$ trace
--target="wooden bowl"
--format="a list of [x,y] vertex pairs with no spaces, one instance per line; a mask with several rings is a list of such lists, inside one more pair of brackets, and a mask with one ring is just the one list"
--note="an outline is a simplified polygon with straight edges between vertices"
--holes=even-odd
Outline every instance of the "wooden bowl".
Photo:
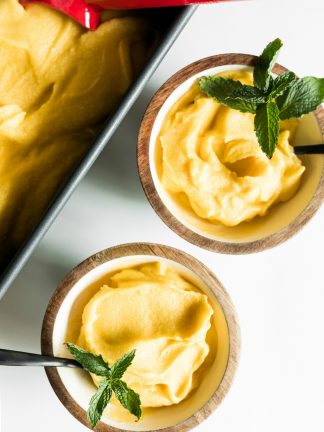
[[[321,205],[324,197],[324,157],[320,155],[305,156],[301,157],[306,168],[299,190],[293,198],[286,202],[278,204],[272,208],[266,216],[255,218],[251,221],[242,223],[235,227],[227,227],[203,221],[205,230],[197,228],[198,216],[183,209],[162,186],[155,164],[157,137],[164,118],[170,108],[185,92],[199,76],[213,74],[230,69],[245,69],[254,67],[257,56],[242,54],[225,54],[209,57],[192,63],[175,74],[156,92],[145,113],[139,133],[137,151],[138,169],[142,185],[150,204],[163,221],[176,233],[188,241],[203,248],[216,252],[238,254],[258,252],[277,245],[285,241],[301,229],[311,218]],[[322,142],[324,138],[324,111],[321,106],[314,113],[307,115],[302,118],[293,144],[313,144]],[[274,74],[280,74],[288,69],[276,64],[273,69]]]
[[[240,349],[240,333],[235,311],[227,292],[212,272],[200,262],[191,256],[174,248],[155,244],[143,243],[135,243],[113,247],[97,253],[73,269],[60,284],[50,301],[44,317],[41,339],[42,353],[48,355],[67,356],[68,354],[63,343],[75,339],[74,332],[80,330],[82,311],[90,299],[104,283],[105,275],[122,268],[148,262],[165,261],[174,267],[185,277],[207,294],[214,311],[213,320],[218,329],[216,355],[198,387],[183,401],[176,405],[154,409],[143,416],[140,422],[128,423],[119,423],[105,416],[95,429],[101,432],[110,432],[122,430],[147,431],[162,429],[169,432],[187,431],[195,427],[211,414],[224,398],[230,388],[238,362]],[[46,367],[46,374],[57,396],[74,417],[87,426],[86,411],[89,400],[95,389],[89,374],[80,369]]]

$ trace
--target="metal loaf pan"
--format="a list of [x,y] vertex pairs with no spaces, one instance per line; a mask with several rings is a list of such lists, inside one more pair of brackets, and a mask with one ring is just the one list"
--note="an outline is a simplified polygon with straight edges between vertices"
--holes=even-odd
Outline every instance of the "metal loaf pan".
[[73,172],[68,180],[59,191],[44,214],[36,227],[27,240],[20,248],[13,258],[0,274],[0,298],[2,297],[29,258],[35,248],[66,203],[76,187],[100,154],[119,125],[138,97],[146,84],[189,20],[197,6],[154,9],[145,12],[152,15],[152,19],[158,25],[161,36],[160,40],[154,51],[144,67],[141,73],[132,85],[115,110],[107,119],[101,131],[96,138],[93,144],[85,156]]

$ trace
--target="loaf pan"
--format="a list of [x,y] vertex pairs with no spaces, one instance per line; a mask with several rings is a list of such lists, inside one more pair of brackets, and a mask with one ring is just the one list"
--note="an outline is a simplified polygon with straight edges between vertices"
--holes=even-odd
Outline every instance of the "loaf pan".
[[156,23],[157,18],[161,36],[158,44],[138,77],[127,92],[113,113],[107,118],[101,131],[97,136],[89,150],[71,174],[69,178],[57,193],[36,227],[9,263],[0,273],[0,298],[3,296],[27,261],[33,251],[62,209],[75,189],[107,144],[115,131],[140,94],[146,84],[187,23],[194,12],[197,6],[180,7],[156,9],[149,12]]

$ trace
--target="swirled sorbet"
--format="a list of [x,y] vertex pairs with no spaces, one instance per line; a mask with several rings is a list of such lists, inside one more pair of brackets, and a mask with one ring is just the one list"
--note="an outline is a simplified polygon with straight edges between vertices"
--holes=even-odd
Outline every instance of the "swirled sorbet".
[[[203,367],[210,350],[206,335],[210,329],[213,310],[206,295],[185,279],[174,269],[164,263],[158,262],[121,270],[109,278],[109,283],[101,288],[88,303],[83,311],[82,324],[78,344],[95,354],[100,354],[110,363],[114,363],[119,357],[135,348],[136,352],[135,359],[123,377],[132,389],[139,393],[143,407],[160,407],[179,403],[198,385],[198,373]],[[93,375],[94,383],[99,386],[100,378]]]
[[[272,159],[268,159],[259,146],[254,130],[254,115],[237,111],[221,104],[201,92],[197,81],[184,95],[177,100],[166,115],[157,139],[158,152],[157,166],[162,186],[182,206],[189,207],[199,218],[231,227],[259,216],[265,216],[270,208],[277,203],[289,200],[296,192],[305,169],[289,144],[296,125],[296,121],[281,122],[279,142]],[[244,70],[231,70],[218,75],[241,81],[243,84],[253,85],[252,71]]]
[[105,117],[112,111],[129,86],[146,59],[154,34],[148,19],[138,16],[115,16],[107,13],[105,20],[96,31],[88,31],[66,16],[46,6],[33,4],[23,6],[16,0],[0,0],[0,245],[0,268],[6,264],[38,222],[56,193],[88,149]]

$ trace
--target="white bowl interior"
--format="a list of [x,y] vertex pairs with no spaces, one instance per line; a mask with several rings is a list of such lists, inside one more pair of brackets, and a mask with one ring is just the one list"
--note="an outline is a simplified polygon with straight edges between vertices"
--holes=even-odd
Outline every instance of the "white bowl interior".
[[[324,162],[324,157],[320,155],[305,156],[301,157],[306,169],[297,193],[293,198],[286,202],[275,205],[266,216],[255,218],[251,221],[242,223],[235,227],[228,227],[205,220],[196,215],[193,210],[181,206],[177,201],[162,185],[157,170],[156,161],[157,141],[165,116],[177,100],[191,87],[198,77],[216,74],[228,70],[252,70],[252,68],[242,65],[227,65],[208,69],[198,73],[185,81],[172,92],[161,108],[154,123],[150,139],[149,152],[150,169],[155,187],[163,203],[179,222],[194,232],[208,238],[221,241],[234,242],[249,242],[261,239],[269,236],[289,225],[307,206],[315,192],[321,176]],[[302,117],[295,135],[293,145],[305,145],[321,143],[322,139],[319,126],[314,115],[310,114]]]
[[[122,423],[113,419],[113,407],[108,406],[102,418],[102,422],[115,427],[135,431],[150,431],[168,427],[175,425],[183,421],[199,410],[212,396],[222,380],[227,367],[229,352],[229,335],[227,323],[222,309],[219,304],[213,291],[207,286],[190,270],[182,265],[164,258],[153,256],[140,255],[120,258],[109,261],[95,268],[85,275],[74,285],[65,298],[56,317],[53,330],[53,351],[55,356],[70,356],[64,345],[65,342],[73,341],[73,332],[80,330],[80,325],[75,318],[75,310],[80,311],[94,294],[103,284],[104,278],[116,270],[149,262],[163,261],[177,269],[179,273],[189,280],[208,296],[210,303],[214,309],[213,320],[217,336],[215,343],[217,347],[212,363],[201,377],[201,382],[198,388],[194,390],[190,396],[179,404],[160,408],[149,409],[139,422],[132,422]],[[83,409],[87,410],[89,401],[95,390],[95,387],[89,374],[81,370],[64,368],[58,368],[59,375],[63,383],[72,397]],[[77,327],[70,332],[69,328],[74,321]]]

